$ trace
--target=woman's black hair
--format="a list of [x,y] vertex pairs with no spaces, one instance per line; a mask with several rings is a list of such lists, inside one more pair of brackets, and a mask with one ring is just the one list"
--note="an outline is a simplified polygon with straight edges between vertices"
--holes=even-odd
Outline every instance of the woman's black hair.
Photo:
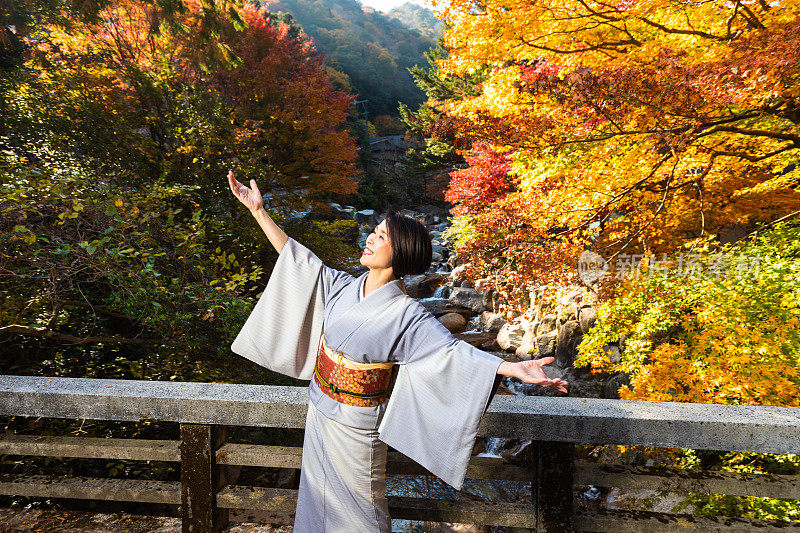
[[408,274],[423,274],[430,268],[432,257],[432,246],[430,234],[425,226],[414,218],[389,210],[385,217],[390,242],[392,249],[392,267],[394,276],[398,279]]

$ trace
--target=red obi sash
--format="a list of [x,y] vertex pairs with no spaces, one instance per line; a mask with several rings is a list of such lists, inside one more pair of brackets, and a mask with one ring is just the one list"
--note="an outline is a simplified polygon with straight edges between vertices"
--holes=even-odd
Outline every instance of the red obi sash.
[[325,343],[323,337],[315,364],[314,377],[315,381],[323,393],[337,401],[345,404],[357,406],[377,406],[388,400],[393,386],[396,374],[394,362],[368,364],[355,362],[346,358],[343,354],[331,350]]

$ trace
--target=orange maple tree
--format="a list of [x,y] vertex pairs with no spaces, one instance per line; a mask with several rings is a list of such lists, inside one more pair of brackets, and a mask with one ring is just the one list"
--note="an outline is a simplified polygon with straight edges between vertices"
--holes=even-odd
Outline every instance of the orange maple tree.
[[253,169],[265,178],[268,186],[290,187],[303,177],[303,186],[317,191],[339,194],[354,193],[356,188],[352,178],[357,172],[355,165],[357,150],[354,138],[348,134],[345,122],[354,97],[333,87],[321,56],[316,53],[313,43],[286,23],[277,20],[265,9],[246,4],[243,15],[248,27],[243,31],[232,35],[230,42],[232,49],[242,60],[241,66],[229,71],[218,71],[216,79],[220,92],[231,99],[241,126],[237,133],[237,150],[243,153],[257,153],[269,166]]
[[453,209],[454,214],[465,214],[488,204],[502,197],[510,187],[511,155],[499,153],[486,144],[478,143],[465,159],[469,167],[452,173],[449,188],[445,195],[445,200],[456,205]]

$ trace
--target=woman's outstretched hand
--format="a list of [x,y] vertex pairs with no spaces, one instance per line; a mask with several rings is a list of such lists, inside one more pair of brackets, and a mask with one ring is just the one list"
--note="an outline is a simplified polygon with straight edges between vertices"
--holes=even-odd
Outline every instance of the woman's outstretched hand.
[[236,180],[232,171],[229,171],[227,176],[231,190],[238,200],[248,208],[253,213],[257,211],[263,207],[263,200],[255,180],[251,179],[249,188]]
[[501,363],[498,369],[498,373],[505,376],[517,378],[524,382],[539,385],[545,387],[550,387],[565,393],[567,392],[566,386],[569,384],[565,381],[560,379],[552,379],[548,378],[541,367],[551,363],[555,360],[552,356],[543,358],[512,363],[505,361]]

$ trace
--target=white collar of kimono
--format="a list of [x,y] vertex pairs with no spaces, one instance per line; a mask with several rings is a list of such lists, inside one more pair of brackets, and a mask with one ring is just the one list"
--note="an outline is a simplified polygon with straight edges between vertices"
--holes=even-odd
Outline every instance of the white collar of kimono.
[[365,295],[365,283],[368,271],[360,276],[360,281],[358,294],[359,296],[359,301],[363,300],[369,296],[383,289],[385,293],[388,293],[387,296],[393,296],[406,293],[404,282],[402,278],[391,281],[371,292],[370,295]]

